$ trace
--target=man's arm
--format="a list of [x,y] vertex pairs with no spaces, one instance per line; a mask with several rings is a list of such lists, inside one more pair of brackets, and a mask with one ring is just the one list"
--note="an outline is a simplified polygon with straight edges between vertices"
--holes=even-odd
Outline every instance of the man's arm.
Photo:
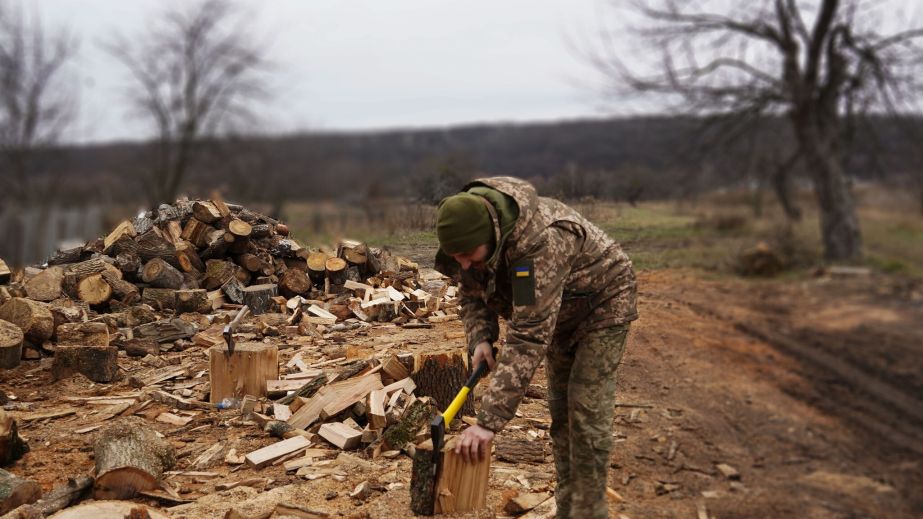
[[[561,228],[549,227],[543,234],[540,247],[515,264],[531,264],[534,278],[534,303],[520,305],[514,300],[512,317],[508,325],[506,344],[499,356],[478,416],[479,425],[498,433],[513,416],[536,370],[540,364],[551,341],[561,303],[565,281],[570,271],[571,262],[582,243],[583,238]],[[512,275],[517,282],[515,267]]]
[[480,292],[466,285],[464,279],[462,279],[459,292],[460,315],[464,324],[469,354],[473,354],[477,345],[483,342],[494,344],[499,336],[498,314],[488,308]]

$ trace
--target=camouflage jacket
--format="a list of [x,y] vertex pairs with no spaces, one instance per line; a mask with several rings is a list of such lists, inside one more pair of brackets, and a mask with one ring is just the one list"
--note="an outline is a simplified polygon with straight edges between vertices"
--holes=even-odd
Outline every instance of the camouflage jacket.
[[460,281],[459,299],[470,352],[481,342],[495,343],[499,337],[499,315],[508,321],[506,343],[500,353],[478,416],[479,424],[495,432],[501,430],[513,416],[532,377],[554,337],[561,334],[581,334],[587,331],[626,323],[636,319],[636,281],[630,260],[620,247],[600,229],[569,207],[556,200],[538,196],[530,183],[510,177],[496,177],[476,180],[466,186],[465,190],[480,186],[492,188],[513,198],[519,209],[515,225],[506,236],[500,236],[500,221],[495,208],[487,203],[494,222],[496,248],[485,270],[461,270],[453,258],[442,254],[437,255],[436,268]]

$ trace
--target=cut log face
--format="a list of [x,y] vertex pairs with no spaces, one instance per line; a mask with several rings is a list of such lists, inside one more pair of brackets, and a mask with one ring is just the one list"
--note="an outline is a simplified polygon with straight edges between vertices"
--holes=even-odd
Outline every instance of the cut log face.
[[199,313],[206,314],[211,312],[212,306],[209,300],[207,291],[203,289],[196,289],[194,290],[178,290],[175,294],[175,309],[177,314],[186,313]]
[[22,457],[26,453],[30,451],[28,445],[18,434],[18,428],[15,419],[0,408],[0,464],[5,466],[11,464]]
[[235,345],[234,354],[229,354],[225,345],[215,346],[209,349],[210,402],[217,403],[228,397],[239,399],[246,395],[262,397],[267,395],[267,380],[279,380],[278,350],[277,346],[260,343],[244,343]]
[[25,284],[25,289],[29,298],[34,300],[48,302],[60,298],[62,294],[62,287],[64,279],[64,269],[58,266],[53,266],[46,269],[39,274],[28,280]]
[[22,348],[24,337],[21,329],[14,324],[4,320],[0,320],[0,369],[12,369],[19,365],[22,354]]
[[317,434],[342,450],[351,450],[357,448],[361,443],[362,432],[340,422],[322,424]]
[[144,265],[142,272],[142,280],[154,287],[161,288],[167,288],[176,290],[182,288],[184,279],[182,273],[162,259],[154,258]]
[[239,219],[235,219],[228,223],[228,230],[237,237],[245,238],[250,236],[252,231],[251,225],[244,221]]
[[4,470],[0,469],[0,514],[5,514],[22,505],[34,503],[40,499],[42,494],[40,485],[36,481],[27,479],[21,478]]
[[100,305],[106,303],[112,297],[112,287],[103,279],[102,274],[95,274],[85,278],[78,282],[77,287],[77,294],[79,299],[91,305]]
[[131,417],[125,419],[102,431],[96,441],[94,448],[97,475],[94,493],[95,499],[130,499],[140,491],[157,488],[164,471],[170,469],[175,463],[175,453],[170,443],[158,437],[150,426],[142,419]]
[[347,262],[341,258],[328,258],[325,263],[327,277],[332,285],[343,285],[346,281]]
[[119,377],[117,358],[118,358],[118,349],[114,347],[80,346],[58,346],[55,351],[54,359],[51,372],[55,380],[66,378],[78,373],[95,382],[108,383],[118,379]]
[[105,347],[109,346],[109,330],[107,324],[100,322],[89,322],[85,323],[64,323],[58,326],[56,330],[57,340],[58,345],[90,346]]
[[410,490],[411,494],[411,510],[417,514],[426,515],[474,511],[486,508],[486,499],[490,470],[491,457],[472,463],[466,463],[461,456],[454,453],[456,437],[449,437],[442,451],[441,471],[435,489],[432,481],[433,473],[433,448],[432,441],[428,440],[416,446],[413,462]]
[[40,345],[52,336],[54,331],[54,319],[49,308],[46,304],[19,297],[15,297],[0,306],[0,319],[16,324],[22,330],[25,339],[36,345]]
[[281,277],[279,283],[279,289],[282,295],[288,298],[298,295],[307,296],[311,289],[311,284],[305,272],[297,269],[289,269]]

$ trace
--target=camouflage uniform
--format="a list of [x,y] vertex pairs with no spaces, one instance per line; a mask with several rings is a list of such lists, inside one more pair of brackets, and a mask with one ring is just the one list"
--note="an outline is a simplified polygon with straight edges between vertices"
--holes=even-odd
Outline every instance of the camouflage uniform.
[[436,264],[439,270],[460,279],[460,305],[470,351],[481,342],[495,343],[499,337],[498,315],[508,320],[506,344],[500,353],[477,418],[480,425],[497,433],[513,416],[541,359],[546,358],[555,460],[558,477],[558,517],[607,517],[605,491],[615,393],[615,370],[620,361],[629,323],[637,318],[635,277],[629,258],[610,237],[571,208],[556,200],[538,196],[530,183],[506,176],[476,180],[464,188],[476,194],[486,186],[511,197],[519,207],[514,226],[503,235],[496,207],[485,199],[495,227],[494,252],[485,270],[460,270],[454,259],[439,253]]

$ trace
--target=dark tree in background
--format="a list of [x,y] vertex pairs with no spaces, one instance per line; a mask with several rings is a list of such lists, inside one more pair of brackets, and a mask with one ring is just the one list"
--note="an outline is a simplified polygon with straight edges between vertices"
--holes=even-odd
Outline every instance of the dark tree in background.
[[[59,28],[47,35],[36,11],[28,15],[23,11],[26,4],[0,1],[0,210],[5,208],[11,219],[0,223],[0,249],[14,262],[37,258],[44,253],[45,230],[49,214],[57,198],[61,171],[53,162],[55,154],[50,151],[59,143],[61,136],[73,119],[75,102],[74,88],[65,84],[67,63],[74,57],[76,43],[67,32]],[[27,241],[24,233],[24,208],[36,209],[30,238],[35,250],[23,250]]]
[[801,161],[811,178],[820,211],[820,222],[826,257],[831,260],[860,260],[863,245],[855,205],[844,170],[850,134],[864,115],[884,111],[898,113],[912,106],[918,100],[921,57],[921,29],[894,30],[882,34],[882,27],[906,22],[912,2],[863,0],[766,0],[746,2],[721,1],[635,0],[622,16],[632,21],[625,37],[637,37],[641,47],[629,64],[615,44],[624,33],[604,32],[602,48],[592,56],[595,65],[621,90],[660,95],[676,102],[683,111],[720,120],[725,134],[744,133],[771,116],[785,116],[793,137],[794,149],[778,166],[785,172]]
[[203,140],[220,136],[230,129],[253,124],[255,117],[253,110],[254,103],[265,97],[268,64],[261,47],[252,39],[246,25],[251,22],[233,2],[222,0],[180,2],[151,23],[152,28],[147,35],[128,38],[119,36],[106,45],[108,49],[130,72],[135,84],[127,94],[135,114],[152,123],[156,136],[150,146],[151,158],[145,188],[152,204],[172,202],[181,190],[186,176],[201,150]]

